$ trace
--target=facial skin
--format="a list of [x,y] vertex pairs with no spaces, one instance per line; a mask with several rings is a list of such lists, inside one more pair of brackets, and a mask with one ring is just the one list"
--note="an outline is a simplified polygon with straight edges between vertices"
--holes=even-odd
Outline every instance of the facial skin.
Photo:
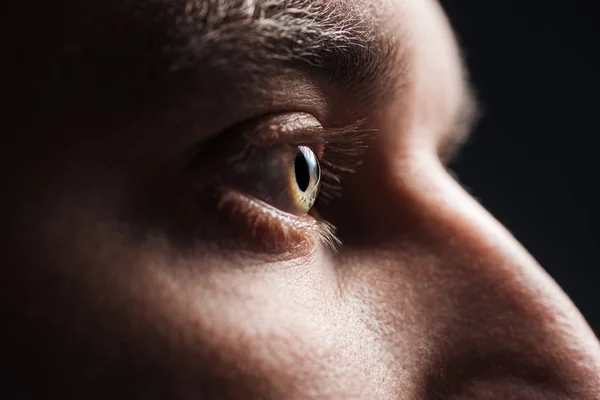
[[[1,288],[5,296],[4,363],[10,365],[9,388],[24,397],[165,399],[600,399],[600,345],[575,306],[525,250],[448,173],[443,161],[460,143],[473,110],[456,43],[439,5],[431,0],[355,0],[285,4],[280,1],[65,1],[39,2],[29,30],[35,38],[23,48],[32,63],[17,76],[34,87],[22,108],[27,123],[1,143],[5,153],[4,260]],[[297,212],[286,191],[269,205],[264,202],[288,175],[280,141],[310,147],[324,163],[329,155],[344,167],[360,156],[361,165],[352,174],[339,171],[341,196],[324,203],[321,198],[309,216]],[[323,241],[324,221],[336,226],[336,252]],[[248,160],[238,154],[248,143],[261,149]]]

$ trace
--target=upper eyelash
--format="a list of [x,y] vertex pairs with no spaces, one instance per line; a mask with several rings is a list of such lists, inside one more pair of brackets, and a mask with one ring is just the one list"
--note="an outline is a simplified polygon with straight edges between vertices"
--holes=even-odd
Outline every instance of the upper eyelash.
[[314,129],[315,132],[306,132],[320,138],[324,144],[324,151],[320,161],[322,173],[322,186],[320,195],[320,200],[326,203],[342,196],[341,188],[342,174],[354,173],[358,167],[362,164],[362,155],[368,149],[367,141],[375,131],[374,129],[364,129],[365,120],[360,120],[353,124],[338,128],[328,128]]

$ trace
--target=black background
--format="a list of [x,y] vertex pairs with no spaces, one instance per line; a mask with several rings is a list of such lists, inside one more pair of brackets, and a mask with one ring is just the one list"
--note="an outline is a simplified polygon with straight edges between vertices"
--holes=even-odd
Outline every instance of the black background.
[[578,306],[596,333],[600,336],[600,234],[597,227],[600,222],[600,168],[598,138],[600,130],[600,13],[594,8],[594,1],[555,2],[538,0],[441,0],[458,35],[474,85],[482,105],[482,117],[472,139],[452,166],[461,181],[483,205],[511,231],[558,282]]

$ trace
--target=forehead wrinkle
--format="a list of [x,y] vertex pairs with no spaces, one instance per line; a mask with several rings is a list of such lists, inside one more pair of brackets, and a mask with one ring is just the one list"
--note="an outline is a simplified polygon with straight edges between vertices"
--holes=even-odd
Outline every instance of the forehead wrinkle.
[[388,57],[397,48],[392,41],[385,41],[381,32],[375,30],[376,23],[363,14],[349,6],[337,1],[317,2],[309,0],[189,0],[169,3],[174,20],[170,44],[165,50],[172,54],[171,71],[196,71],[204,69],[230,70],[232,75],[246,74],[249,79],[274,69],[302,67],[316,69],[322,74],[350,88],[365,90],[369,87],[374,88],[374,84],[389,63]]

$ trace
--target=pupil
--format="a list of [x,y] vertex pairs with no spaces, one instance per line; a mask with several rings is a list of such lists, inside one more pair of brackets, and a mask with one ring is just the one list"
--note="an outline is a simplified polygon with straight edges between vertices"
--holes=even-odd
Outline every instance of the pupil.
[[303,153],[299,151],[296,156],[294,161],[295,173],[297,184],[301,191],[305,192],[309,185],[310,181],[310,173],[308,163]]

